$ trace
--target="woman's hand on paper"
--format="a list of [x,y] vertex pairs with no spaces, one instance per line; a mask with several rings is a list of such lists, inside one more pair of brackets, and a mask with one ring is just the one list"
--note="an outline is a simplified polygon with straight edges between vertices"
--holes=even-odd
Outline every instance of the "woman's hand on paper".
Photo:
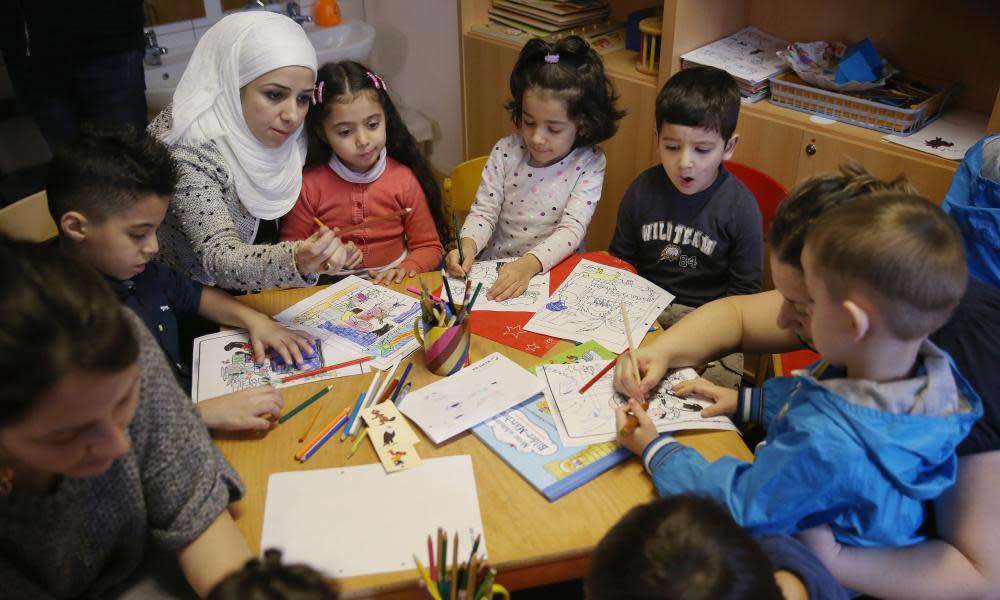
[[453,277],[464,277],[470,272],[477,250],[475,242],[470,238],[461,238],[460,242],[465,260],[462,262],[460,252],[456,249],[448,252],[445,258],[445,263],[448,273]]
[[[617,437],[618,443],[638,456],[642,455],[646,447],[660,435],[651,419],[641,405],[633,398],[629,398],[627,404],[617,406],[615,413]],[[626,429],[629,413],[633,413],[639,425],[630,432]]]
[[532,277],[541,272],[542,266],[540,262],[534,255],[529,253],[514,261],[504,264],[499,270],[497,278],[493,285],[487,292],[487,299],[497,301],[501,301],[520,296],[527,288]]
[[255,363],[262,363],[266,358],[266,353],[269,348],[279,355],[287,365],[302,365],[304,355],[313,353],[315,349],[309,336],[301,332],[286,328],[266,315],[260,313],[259,316],[247,322],[246,325],[253,350],[253,359]]
[[269,385],[264,385],[201,401],[195,407],[209,429],[226,431],[269,430],[280,414],[283,404],[282,396],[277,389]]
[[737,407],[738,393],[736,389],[719,386],[701,378],[675,383],[670,392],[679,397],[695,395],[711,400],[714,404],[704,408],[701,412],[702,417],[707,418],[722,415],[730,415],[735,414]]
[[415,271],[402,268],[393,268],[378,272],[369,272],[369,275],[375,284],[381,284],[400,283],[405,277],[416,277],[416,272]]
[[635,355],[640,374],[635,373],[630,360],[619,359],[615,367],[614,376],[614,386],[617,391],[629,397],[638,398],[645,398],[652,389],[658,385],[665,375],[668,369],[668,364],[665,358],[654,352],[649,347],[636,349]]

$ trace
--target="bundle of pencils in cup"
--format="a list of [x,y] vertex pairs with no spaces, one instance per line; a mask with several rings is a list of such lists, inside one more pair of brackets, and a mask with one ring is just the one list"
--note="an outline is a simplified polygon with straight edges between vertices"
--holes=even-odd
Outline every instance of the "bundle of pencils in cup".
[[458,533],[454,534],[450,568],[448,564],[448,535],[439,527],[436,536],[436,546],[432,540],[432,534],[427,537],[428,564],[426,568],[416,555],[414,559],[427,596],[433,600],[478,600],[491,598],[496,570],[477,554],[481,536],[476,537],[467,561],[459,564],[459,542]]
[[419,280],[421,288],[421,298],[420,302],[422,321],[430,327],[449,327],[453,325],[462,323],[470,312],[482,288],[482,282],[478,283],[470,299],[471,281],[466,279],[462,305],[456,303],[446,276],[442,278],[447,296],[447,302],[442,298],[438,298],[432,295],[421,277]]

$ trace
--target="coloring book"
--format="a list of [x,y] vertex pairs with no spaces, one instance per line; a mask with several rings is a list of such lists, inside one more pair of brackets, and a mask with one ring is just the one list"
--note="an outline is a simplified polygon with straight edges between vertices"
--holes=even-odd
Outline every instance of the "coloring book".
[[[482,282],[482,289],[473,307],[473,312],[484,311],[523,312],[535,312],[543,308],[548,300],[550,277],[549,273],[534,276],[529,281],[528,287],[520,296],[499,302],[487,299],[486,293],[496,281],[500,267],[513,260],[495,260],[474,262],[468,276],[474,291],[477,284]],[[448,276],[447,280],[456,302],[460,304],[465,284],[464,280]],[[444,296],[443,286],[439,295]]]
[[[578,390],[610,361],[603,360],[583,363],[543,366],[542,372],[547,385],[545,393],[553,412],[561,440],[566,446],[597,443],[616,439],[615,408],[628,400],[615,390],[613,386],[614,371],[610,371],[597,381],[582,396]],[[670,393],[673,384],[698,377],[693,369],[687,368],[672,373],[650,392],[648,412],[659,432],[700,429],[737,430],[729,418],[725,416],[706,418],[700,416],[701,410],[712,402],[696,398],[680,398]]]
[[494,353],[450,376],[439,380],[418,390],[409,393],[399,405],[400,411],[418,425],[434,443],[438,444],[542,392],[542,382],[512,360],[499,353]]
[[[612,441],[569,448],[561,442],[549,402],[540,393],[519,405],[473,428],[473,433],[551,502],[573,490],[630,457],[632,453]],[[615,355],[592,340],[540,363],[533,370],[542,365],[597,361],[611,358]]]
[[280,357],[272,354],[260,365],[254,363],[252,349],[249,336],[245,330],[228,330],[199,337],[194,340],[193,353],[193,366],[191,398],[195,402],[270,383],[278,388],[327,379],[365,373],[370,369],[367,364],[355,365],[281,384],[279,378],[359,358],[358,354],[319,340],[315,340],[317,352],[307,357],[302,369],[284,364]]
[[414,332],[414,320],[419,318],[420,309],[418,300],[390,289],[379,286],[352,275],[295,304],[273,318],[294,329],[302,330],[327,341],[344,347],[358,354],[374,356],[373,366],[384,370],[419,348]]
[[623,303],[628,313],[634,341],[638,345],[654,321],[673,300],[674,296],[634,273],[588,260],[581,260],[566,279],[550,297],[548,303],[527,322],[526,330],[581,342],[594,339],[613,352],[622,353],[627,346],[621,309]]

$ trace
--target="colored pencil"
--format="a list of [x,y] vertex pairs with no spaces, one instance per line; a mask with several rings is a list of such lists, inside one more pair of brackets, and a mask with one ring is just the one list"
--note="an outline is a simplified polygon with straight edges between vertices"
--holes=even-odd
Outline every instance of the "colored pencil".
[[391,402],[395,404],[400,393],[403,388],[407,378],[411,370],[413,365],[411,360],[406,367],[400,379],[397,387],[391,398]]
[[492,588],[494,579],[497,573],[495,569],[490,568],[484,578],[482,583],[476,592],[473,598],[466,597],[467,600],[479,600],[483,598],[490,598],[492,595]]
[[315,412],[313,417],[311,418],[307,427],[299,438],[298,440],[300,444],[305,441],[312,429],[318,419],[318,417],[323,411],[323,407],[324,406],[320,405]]
[[[621,303],[621,310],[624,327],[629,347],[629,355],[631,364],[637,380],[641,380],[641,375],[638,365],[636,355],[636,349],[633,338],[630,324],[625,303]],[[638,418],[633,414],[629,412],[627,420],[622,429],[621,433],[628,435],[632,433],[638,425]],[[641,398],[642,405],[644,410],[648,408],[648,402]]]
[[[472,558],[477,552],[481,537],[481,533],[476,535],[476,537],[473,543],[472,547],[467,564],[471,564]],[[463,579],[461,584],[464,588],[467,580]],[[466,575],[468,578],[468,570]]]
[[[441,597],[433,581],[430,577],[427,571],[417,557],[413,556],[419,574],[425,585],[428,592],[434,600],[441,600]],[[430,569],[433,571],[434,567],[432,562]]]
[[453,313],[455,310],[455,304],[450,285],[448,282],[448,278],[446,274],[442,274],[443,285],[445,289],[449,304]]
[[[418,295],[422,293],[420,289],[414,286],[409,286],[405,289],[412,293],[418,294]],[[441,297],[431,294],[430,297],[433,300],[437,302],[442,302]]]
[[469,569],[469,576],[467,579],[465,590],[465,598],[472,598],[476,590],[478,566],[479,560],[477,554],[473,554],[470,560]]
[[347,436],[348,430],[353,424],[357,418],[358,414],[361,410],[361,406],[365,398],[365,392],[361,392],[350,414],[349,421],[342,435],[342,442]]
[[322,389],[314,394],[287,413],[278,419],[278,424],[282,424],[313,403],[327,393],[333,388],[332,384]]
[[407,214],[413,211],[413,209],[408,207],[387,214],[370,218],[360,223],[342,228],[338,231],[338,236],[342,236],[353,231],[364,228],[376,223],[384,221],[392,220],[396,218]]
[[595,383],[616,365],[619,357],[617,357],[604,367],[581,387],[578,392],[579,394],[583,394]]
[[366,427],[361,429],[361,431],[352,445],[348,455],[347,456],[348,460],[354,455],[359,448],[363,441],[368,435],[368,428]]
[[310,458],[327,441],[347,422],[346,408],[338,416],[338,418],[333,421],[319,434],[297,453],[295,458],[300,462],[304,462]]
[[459,546],[458,533],[456,530],[453,540],[453,557],[450,581],[450,600],[457,600],[458,588],[458,554]]
[[482,288],[482,282],[478,282],[476,286],[475,291],[472,296],[471,300],[463,306],[462,310],[459,315],[457,321],[459,323],[463,322],[467,315],[471,313],[472,307],[478,296]]
[[429,568],[431,573],[435,573],[435,567],[433,547],[433,542],[430,534],[428,534],[427,541],[428,554]]
[[464,250],[461,243],[461,239],[460,232],[458,228],[458,224],[457,215],[453,212],[453,227],[455,230],[455,238],[459,254],[460,260],[460,265],[464,265],[464,260],[465,256],[464,254]]
[[387,400],[392,397],[399,383],[399,379],[393,379],[389,385],[379,399],[377,403],[381,403]]
[[348,437],[356,434],[361,423],[359,416],[360,412],[366,408],[371,404],[370,400],[374,398],[380,377],[384,372],[376,370],[368,389],[360,399],[356,412],[352,414],[352,418],[350,422],[343,432],[342,442]]
[[365,356],[363,357],[324,367],[280,378],[280,383],[285,383],[299,379],[359,364],[372,360],[373,356]]
[[318,217],[314,216],[313,219],[316,224],[320,227],[326,227],[326,226]]

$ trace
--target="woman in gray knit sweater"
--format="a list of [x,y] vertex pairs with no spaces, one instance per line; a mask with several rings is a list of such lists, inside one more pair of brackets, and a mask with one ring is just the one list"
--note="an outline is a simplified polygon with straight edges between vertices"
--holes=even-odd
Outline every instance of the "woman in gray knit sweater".
[[[101,277],[88,267],[59,255],[57,249],[0,239],[0,377],[5,382],[0,388],[0,579],[3,598],[113,598],[140,582],[144,598],[204,595],[219,581],[250,558],[250,551],[226,508],[243,494],[243,484],[212,443],[193,406],[178,385],[158,345],[142,322],[121,304]],[[150,572],[161,554],[169,558],[159,564],[173,568],[174,578],[152,578]]]
[[182,174],[164,224],[158,231],[161,259],[203,284],[242,291],[315,285],[319,274],[332,274],[361,262],[361,252],[351,243],[344,244],[334,232],[322,226],[306,240],[277,243],[277,220],[291,210],[299,195],[306,142],[302,124],[313,95],[316,67],[316,53],[299,25],[286,17],[263,11],[229,14],[203,35],[175,92],[172,102],[147,129],[170,146]]

